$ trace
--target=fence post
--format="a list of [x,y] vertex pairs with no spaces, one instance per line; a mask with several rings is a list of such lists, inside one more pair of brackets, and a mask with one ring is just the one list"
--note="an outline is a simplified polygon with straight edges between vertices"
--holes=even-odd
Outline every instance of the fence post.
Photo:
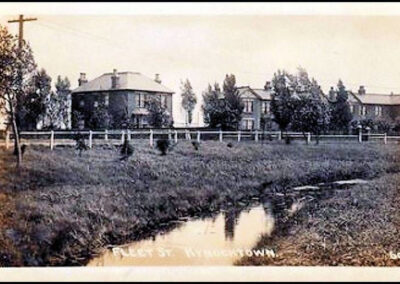
[[54,146],[54,132],[55,131],[51,130],[50,141],[50,149],[53,150]]
[[92,132],[93,131],[89,130],[89,148],[92,149]]
[[172,130],[168,129],[168,140],[171,140],[172,138],[171,131]]
[[307,134],[307,144],[310,144],[311,142],[311,134],[309,131]]
[[237,133],[237,141],[240,142],[241,140],[241,133],[240,129]]
[[10,143],[10,132],[8,131],[6,131],[5,144],[6,149],[9,149]]
[[223,140],[223,133],[221,129],[219,131],[219,141],[222,142]]
[[177,130],[174,130],[174,137],[175,143],[178,143],[178,135]]
[[153,131],[154,130],[150,129],[150,139],[149,137],[150,141],[150,145],[152,148],[153,144]]
[[384,136],[384,144],[387,144],[387,133],[385,133]]
[[359,129],[358,138],[359,143],[362,143],[362,128],[360,127],[361,128],[357,128]]
[[105,141],[108,141],[108,131],[106,128],[105,133],[105,137],[104,135]]
[[126,131],[122,130],[121,135],[121,142],[123,145],[125,138],[125,132]]
[[197,142],[199,142],[200,144],[201,139],[201,135],[200,131],[197,131]]
[[258,141],[258,137],[259,139],[258,134],[258,130],[255,130],[255,141]]
[[129,142],[131,139],[131,133],[129,129],[127,131],[127,138]]
[[278,131],[278,140],[281,140],[282,138],[282,131]]

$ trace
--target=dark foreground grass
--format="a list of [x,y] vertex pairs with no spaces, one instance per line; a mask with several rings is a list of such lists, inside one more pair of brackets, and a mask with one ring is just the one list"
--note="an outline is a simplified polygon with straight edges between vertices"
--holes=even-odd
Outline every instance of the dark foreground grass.
[[400,168],[398,151],[392,146],[360,144],[348,145],[263,145],[251,143],[236,144],[230,149],[225,143],[213,142],[201,143],[199,152],[188,142],[180,142],[168,156],[161,156],[157,150],[151,148],[145,143],[136,142],[134,155],[128,161],[120,162],[119,150],[112,147],[92,149],[79,157],[72,148],[56,148],[53,152],[46,148],[31,148],[27,151],[24,165],[20,172],[15,171],[12,152],[0,152],[0,191],[4,200],[0,208],[0,266],[84,265],[99,250],[109,244],[120,244],[134,240],[155,232],[170,222],[183,217],[196,216],[212,213],[224,208],[250,202],[253,197],[261,197],[272,192],[286,192],[293,186],[353,178],[372,178],[391,172],[398,172]]

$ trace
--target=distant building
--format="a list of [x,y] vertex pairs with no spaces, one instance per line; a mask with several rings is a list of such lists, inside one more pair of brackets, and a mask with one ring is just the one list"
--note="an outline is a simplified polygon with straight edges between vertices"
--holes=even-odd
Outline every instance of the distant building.
[[[271,107],[271,103],[273,91],[271,86],[268,81],[264,89],[258,89],[247,86],[238,87],[237,90],[242,99],[244,106],[240,128],[243,130],[261,129],[261,121],[262,117],[268,118],[272,118]],[[271,128],[271,124],[269,128]]]
[[87,114],[85,118],[85,125],[87,125],[87,119],[102,102],[106,106],[110,115],[116,120],[120,119],[126,115],[133,121],[135,127],[142,128],[148,126],[148,111],[145,104],[154,96],[159,96],[162,104],[166,107],[172,118],[172,99],[173,91],[162,85],[158,73],[154,80],[143,75],[137,72],[118,72],[114,69],[113,73],[106,73],[90,81],[86,80],[86,74],[82,72],[78,81],[79,87],[72,91],[72,112],[77,111]]
[[367,93],[364,86],[360,86],[358,92],[356,93],[350,91],[348,100],[350,105],[350,109],[353,115],[353,119],[361,119],[365,118],[378,119],[389,120],[393,121],[400,116],[400,95],[391,93],[392,94],[385,94]]

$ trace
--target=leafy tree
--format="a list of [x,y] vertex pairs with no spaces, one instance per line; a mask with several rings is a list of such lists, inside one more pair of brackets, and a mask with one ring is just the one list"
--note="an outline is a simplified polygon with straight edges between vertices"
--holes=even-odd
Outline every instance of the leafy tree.
[[344,131],[348,132],[349,125],[353,117],[353,116],[350,110],[350,106],[348,102],[348,93],[342,81],[340,79],[337,85],[337,90],[335,96],[335,100],[330,102],[330,110],[332,118],[331,119],[331,124],[330,128],[334,130]]
[[60,104],[61,104],[59,96],[54,92],[52,90],[46,99],[46,111],[45,128],[50,129],[55,129],[59,128],[60,117],[59,108]]
[[21,128],[30,130],[35,129],[39,121],[44,119],[46,112],[46,103],[47,99],[51,92],[51,78],[46,72],[43,68],[42,69],[35,71],[28,84],[27,90],[20,103],[18,107],[17,105],[19,123]]
[[22,99],[26,94],[29,81],[28,79],[32,74],[36,67],[30,46],[25,42],[23,42],[21,47],[19,47],[18,38],[9,33],[6,27],[0,26],[0,100],[3,101],[2,105],[8,116],[8,120],[11,124],[14,137],[15,145],[17,155],[17,167],[19,167],[22,162],[21,150],[19,136],[19,126],[17,123],[17,110],[18,106],[21,106]]
[[204,115],[204,122],[212,128],[221,127],[225,124],[223,101],[221,99],[221,91],[218,83],[214,83],[214,89],[209,83],[207,90],[203,92],[203,100],[204,102],[202,107]]
[[244,105],[239,93],[237,92],[235,76],[233,74],[229,75],[227,74],[224,81],[223,86],[224,97],[225,101],[226,123],[226,129],[239,129],[239,127],[244,107]]
[[110,127],[112,123],[112,116],[108,113],[108,108],[103,101],[102,103],[99,104],[99,105],[92,114],[89,121],[89,127],[95,129],[106,129]]
[[84,120],[84,116],[80,111],[74,110],[71,116],[72,122],[72,128],[79,128],[79,126],[80,122]]
[[272,82],[274,93],[272,94],[271,107],[271,111],[273,115],[273,120],[278,124],[280,131],[286,131],[291,121],[294,110],[294,101],[292,97],[292,93],[290,87],[290,78],[289,74],[285,71],[278,70],[274,75]]
[[71,86],[69,79],[66,77],[64,79],[59,75],[57,78],[56,85],[55,83],[56,92],[58,99],[59,107],[58,107],[60,118],[60,123],[64,125],[66,129],[68,127],[69,127],[70,122],[69,111],[70,106]]
[[181,85],[182,106],[185,110],[187,112],[188,118],[188,123],[191,124],[192,122],[193,111],[197,102],[197,99],[190,82],[187,78],[185,82],[181,82],[182,87]]
[[151,127],[160,128],[165,126],[169,126],[171,118],[169,113],[166,107],[162,105],[161,100],[158,96],[151,98],[146,106],[149,112],[148,121]]

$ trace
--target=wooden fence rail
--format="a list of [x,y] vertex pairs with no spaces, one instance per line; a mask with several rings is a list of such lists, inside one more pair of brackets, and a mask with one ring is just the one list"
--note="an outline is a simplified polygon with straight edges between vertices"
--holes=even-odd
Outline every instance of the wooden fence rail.
[[[260,131],[256,130],[252,131],[238,130],[240,131],[203,130],[174,129],[158,130],[148,129],[150,130],[114,130],[94,131],[90,130],[80,131],[23,131],[19,133],[24,144],[39,145],[47,145],[53,150],[56,145],[74,145],[73,135],[80,134],[85,135],[87,139],[89,148],[93,148],[94,140],[96,140],[97,144],[108,143],[120,144],[124,142],[125,138],[128,140],[137,139],[149,139],[150,146],[154,146],[155,136],[166,136],[176,143],[180,140],[195,140],[198,142],[212,138],[222,142],[226,139],[234,139],[240,142],[244,139],[256,141],[271,139],[281,140],[287,137],[294,139],[304,139],[307,144],[316,139],[354,140],[360,143],[370,140],[382,139],[384,144],[387,144],[388,140],[400,140],[400,136],[387,136],[386,133],[382,134],[377,134],[361,133],[361,131],[356,135],[321,135],[317,136],[310,133],[271,131]],[[13,141],[11,132],[6,132],[4,144],[7,149],[12,145]]]

